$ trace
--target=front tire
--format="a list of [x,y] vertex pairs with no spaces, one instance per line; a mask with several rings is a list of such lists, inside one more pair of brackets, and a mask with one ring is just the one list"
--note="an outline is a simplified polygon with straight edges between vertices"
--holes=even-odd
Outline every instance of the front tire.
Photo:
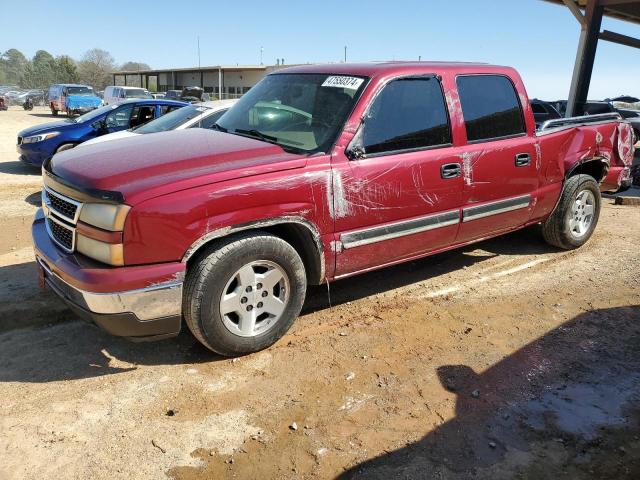
[[280,238],[265,232],[252,232],[227,239],[208,248],[189,269],[185,283],[183,310],[187,325],[197,339],[210,350],[225,356],[236,356],[255,352],[271,346],[287,332],[299,314],[305,297],[306,289],[306,275],[304,265],[297,251],[288,243]]
[[594,178],[588,175],[581,174],[566,179],[558,204],[553,212],[542,224],[542,231],[545,241],[554,246],[567,250],[578,248],[588,241],[596,227],[599,217],[601,206],[601,198],[598,184]]
[[56,149],[55,153],[59,153],[63,151],[71,149],[75,147],[75,144],[69,143],[61,145]]

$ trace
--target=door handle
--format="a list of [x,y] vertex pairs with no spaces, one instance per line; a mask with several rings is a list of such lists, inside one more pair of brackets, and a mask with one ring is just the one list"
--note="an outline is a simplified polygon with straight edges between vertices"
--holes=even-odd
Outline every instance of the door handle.
[[527,153],[520,153],[515,155],[515,165],[516,167],[520,167],[529,166],[531,163],[531,156]]
[[461,164],[457,163],[448,163],[450,164],[445,164],[441,166],[441,178],[445,179],[449,179],[459,177],[461,174]]

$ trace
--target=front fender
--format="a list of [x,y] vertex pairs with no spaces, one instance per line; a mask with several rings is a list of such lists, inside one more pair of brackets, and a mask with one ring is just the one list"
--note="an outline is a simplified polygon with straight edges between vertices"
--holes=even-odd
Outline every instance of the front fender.
[[328,244],[333,230],[333,222],[329,215],[329,205],[330,195],[326,195],[329,187],[330,171],[322,170],[312,174],[304,170],[271,173],[270,174],[203,186],[152,198],[133,206],[125,224],[124,243],[125,264],[156,263],[170,261],[180,261],[193,255],[200,247],[213,239],[241,230],[291,221],[309,228],[321,251],[324,244]]

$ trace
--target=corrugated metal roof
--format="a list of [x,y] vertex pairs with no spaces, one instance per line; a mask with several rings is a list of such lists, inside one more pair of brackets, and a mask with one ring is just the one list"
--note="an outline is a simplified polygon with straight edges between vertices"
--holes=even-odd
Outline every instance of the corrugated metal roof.
[[274,66],[258,65],[220,65],[218,66],[188,67],[186,68],[176,68],[156,69],[129,71],[115,71],[111,74],[121,75],[150,74],[178,72],[199,72],[216,71],[220,70],[227,71],[245,71],[249,70],[258,71],[264,71]]
[[[600,5],[604,5],[604,12],[606,16],[635,23],[640,24],[640,0],[600,0]],[[577,5],[582,8],[586,7],[588,0],[574,0]],[[565,5],[562,0],[545,0],[545,1],[561,5]]]

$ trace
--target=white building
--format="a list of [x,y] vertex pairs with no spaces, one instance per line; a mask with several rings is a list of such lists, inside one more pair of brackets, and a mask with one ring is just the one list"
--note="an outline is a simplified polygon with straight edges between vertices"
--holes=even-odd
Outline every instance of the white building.
[[262,65],[220,65],[216,66],[170,69],[158,69],[135,71],[121,71],[113,72],[113,84],[124,86],[137,86],[160,92],[192,86],[200,86],[207,92],[218,98],[235,98],[245,93],[269,72],[283,67],[283,65],[268,66]]

